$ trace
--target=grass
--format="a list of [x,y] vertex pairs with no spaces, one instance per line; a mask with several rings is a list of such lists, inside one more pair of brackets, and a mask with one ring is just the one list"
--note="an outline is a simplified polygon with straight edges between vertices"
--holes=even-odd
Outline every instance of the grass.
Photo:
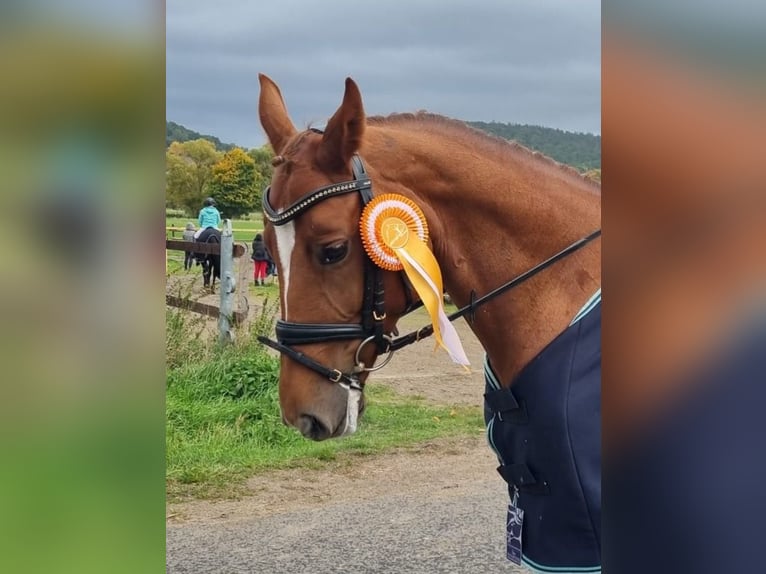
[[168,275],[172,275],[185,273],[183,266],[184,253],[180,251],[166,251],[166,272]]
[[423,399],[399,395],[382,385],[370,384],[366,390],[368,405],[357,432],[353,436],[317,443],[304,439],[296,430],[283,425],[279,412],[277,383],[278,361],[253,339],[255,334],[272,330],[275,305],[267,302],[250,335],[241,337],[238,345],[224,348],[205,343],[201,335],[204,325],[183,311],[168,309],[166,317],[166,416],[166,480],[169,501],[192,497],[216,498],[238,496],[248,476],[271,469],[322,466],[344,457],[364,456],[441,437],[476,436],[484,430],[480,407],[429,406]]
[[169,498],[174,499],[189,497],[226,497],[238,494],[242,483],[248,476],[270,469],[303,467],[316,468],[343,455],[361,456],[373,454],[439,437],[460,436],[475,436],[483,432],[483,421],[479,407],[438,407],[426,405],[422,400],[399,396],[381,385],[370,385],[366,391],[369,405],[361,421],[359,430],[353,436],[317,443],[303,438],[296,430],[284,426],[280,420],[276,393],[244,399],[223,398],[205,400],[193,399],[169,391],[167,402],[168,415],[167,452],[167,483]]
[[248,294],[251,296],[263,297],[264,296],[269,298],[269,300],[277,300],[279,296],[279,288],[277,283],[268,283],[265,285],[256,285],[253,283],[251,278],[248,289]]

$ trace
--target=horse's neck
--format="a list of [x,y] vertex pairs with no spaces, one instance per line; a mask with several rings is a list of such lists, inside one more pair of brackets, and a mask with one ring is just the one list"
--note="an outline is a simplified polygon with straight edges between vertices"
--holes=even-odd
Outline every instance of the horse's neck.
[[[582,237],[600,227],[600,196],[587,181],[522,150],[512,153],[511,164],[458,151],[459,158],[442,156],[433,152],[421,154],[410,148],[417,161],[400,161],[396,177],[419,201],[429,221],[434,252],[440,264],[446,289],[460,307],[469,303],[473,290],[478,298]],[[600,286],[600,241],[596,241],[530,280],[477,309],[471,327],[487,352],[494,368],[505,385],[558,334],[566,327],[580,308]]]

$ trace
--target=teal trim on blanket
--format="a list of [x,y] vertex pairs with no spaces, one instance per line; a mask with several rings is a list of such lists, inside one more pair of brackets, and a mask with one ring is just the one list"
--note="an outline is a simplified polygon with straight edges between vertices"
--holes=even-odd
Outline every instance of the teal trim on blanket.
[[[601,289],[600,287],[583,306],[571,321],[570,326],[575,324],[584,317],[601,302]],[[484,360],[484,369],[485,377],[494,389],[498,390],[502,387],[496,375],[490,366],[488,357],[485,353]]]
[[566,574],[570,573],[574,574],[591,573],[597,574],[601,572],[601,565],[590,567],[547,567],[536,563],[522,554],[522,561],[527,567],[536,572],[547,573]]
[[490,366],[488,357],[485,353],[484,360],[484,370],[485,378],[494,389],[497,390],[501,389],[501,385],[496,375]]
[[589,313],[597,304],[601,302],[601,288],[599,288],[595,294],[585,303],[581,309],[575,316],[571,322],[570,326],[575,324]]

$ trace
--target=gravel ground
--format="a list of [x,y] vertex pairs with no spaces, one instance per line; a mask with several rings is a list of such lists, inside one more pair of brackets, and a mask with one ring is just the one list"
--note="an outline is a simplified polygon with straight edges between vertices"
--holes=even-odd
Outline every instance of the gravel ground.
[[167,529],[167,572],[172,573],[313,573],[482,573],[522,572],[504,559],[505,485],[494,470],[496,463],[482,438],[431,443],[412,450],[366,459],[356,465],[314,471],[304,470],[279,471],[255,477],[249,485],[253,495],[239,501],[215,502],[200,501],[171,506]]

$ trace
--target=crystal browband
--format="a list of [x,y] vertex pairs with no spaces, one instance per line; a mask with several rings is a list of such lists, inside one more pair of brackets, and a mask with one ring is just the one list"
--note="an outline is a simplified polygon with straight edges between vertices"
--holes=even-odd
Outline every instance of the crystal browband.
[[315,203],[319,201],[335,195],[340,195],[360,191],[366,188],[371,188],[371,180],[366,178],[360,180],[350,181],[332,184],[318,189],[304,196],[281,212],[277,212],[272,206],[269,200],[270,185],[264,190],[263,199],[264,212],[267,219],[272,223],[277,226],[286,224]]

